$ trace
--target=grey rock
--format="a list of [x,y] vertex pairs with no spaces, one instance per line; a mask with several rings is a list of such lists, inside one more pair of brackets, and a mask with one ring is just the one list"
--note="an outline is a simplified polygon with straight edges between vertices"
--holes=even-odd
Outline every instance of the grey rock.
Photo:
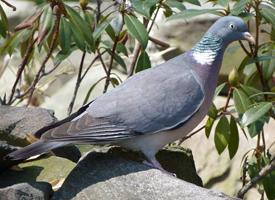
[[30,143],[26,139],[26,134],[31,134],[35,132],[41,128],[52,123],[56,121],[56,119],[51,111],[45,109],[29,107],[30,108],[22,107],[0,106],[0,140],[6,140],[9,144],[17,146],[24,146]]
[[33,183],[23,183],[17,184],[7,187],[0,189],[0,199],[7,200],[20,200],[24,199],[29,200],[48,200],[53,193],[52,189],[50,184],[45,182],[35,182]]
[[[54,114],[52,111],[40,108],[28,107],[22,107],[0,106],[0,142],[2,141],[10,145],[18,146],[22,147],[28,145],[29,143],[26,138],[27,134],[32,134],[41,128],[48,125],[53,123],[57,120],[54,116]],[[53,150],[54,154],[60,157],[63,157],[73,161],[73,162],[77,162],[81,156],[81,154],[77,147],[70,145]],[[0,146],[0,163],[2,156],[10,152],[6,151],[2,151]],[[7,166],[11,166],[5,162],[5,165],[0,166],[0,171]]]
[[142,163],[125,159],[113,153],[100,153],[94,152],[88,154],[80,160],[78,164],[72,171],[65,181],[61,188],[55,193],[52,199],[57,200],[61,199],[64,200],[71,199],[80,200],[84,199],[95,200],[112,199],[116,200],[125,199],[154,200],[171,199],[202,200],[200,199],[217,200],[227,200],[234,199],[216,191],[205,189],[184,181],[162,172],[156,169],[152,169]]

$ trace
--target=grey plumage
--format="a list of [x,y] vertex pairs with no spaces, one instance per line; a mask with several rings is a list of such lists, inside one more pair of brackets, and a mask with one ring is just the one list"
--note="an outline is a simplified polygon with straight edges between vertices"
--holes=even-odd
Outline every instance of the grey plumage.
[[116,88],[94,100],[82,114],[69,121],[49,130],[42,135],[38,145],[34,144],[30,147],[9,154],[8,157],[12,159],[21,159],[38,153],[42,153],[58,146],[70,143],[105,144],[114,143],[132,149],[142,151],[154,167],[161,168],[154,156],[157,151],[166,144],[182,137],[194,128],[203,118],[206,114],[212,100],[224,51],[228,44],[233,41],[245,39],[250,41],[254,40],[248,32],[245,24],[240,18],[234,17],[223,17],[214,24],[200,41],[191,50],[186,53],[176,57],[158,66],[141,72],[133,76]]

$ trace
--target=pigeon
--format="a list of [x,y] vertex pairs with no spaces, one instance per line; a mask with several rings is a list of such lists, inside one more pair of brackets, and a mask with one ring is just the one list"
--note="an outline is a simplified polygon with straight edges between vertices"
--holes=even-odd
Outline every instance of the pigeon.
[[192,49],[160,65],[142,71],[129,78],[117,87],[97,98],[77,111],[66,119],[49,126],[43,128],[33,135],[40,138],[37,142],[33,143],[28,146],[8,154],[7,159],[14,160],[19,160],[26,159],[32,156],[45,153],[55,148],[70,144],[107,144],[116,145],[136,151],[140,151],[144,154],[146,159],[145,163],[155,168],[165,171],[157,160],[155,156],[158,151],[167,144],[182,138],[192,131],[205,117],[212,102],[223,57],[226,48],[231,42],[241,40],[246,40],[252,44],[255,42],[253,37],[248,31],[246,24],[241,18],[233,16],[226,16],[218,19],[208,30]]

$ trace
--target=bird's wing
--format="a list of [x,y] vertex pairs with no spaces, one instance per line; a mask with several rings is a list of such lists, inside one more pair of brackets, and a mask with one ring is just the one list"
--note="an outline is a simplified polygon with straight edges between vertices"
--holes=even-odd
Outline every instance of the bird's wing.
[[91,103],[83,116],[72,122],[66,123],[43,134],[42,139],[46,140],[80,142],[101,143],[121,140],[137,136],[143,134],[151,134],[162,131],[173,129],[183,124],[197,112],[203,101],[204,97],[204,93],[200,84],[196,76],[190,67],[184,61],[183,57],[179,56],[157,67],[146,70],[135,75],[113,90],[101,96]]

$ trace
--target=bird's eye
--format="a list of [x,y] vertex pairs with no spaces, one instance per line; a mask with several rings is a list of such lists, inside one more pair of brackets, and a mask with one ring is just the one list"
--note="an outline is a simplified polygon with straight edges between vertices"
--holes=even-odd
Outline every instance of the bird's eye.
[[229,28],[232,30],[235,29],[235,25],[233,24],[229,24]]

